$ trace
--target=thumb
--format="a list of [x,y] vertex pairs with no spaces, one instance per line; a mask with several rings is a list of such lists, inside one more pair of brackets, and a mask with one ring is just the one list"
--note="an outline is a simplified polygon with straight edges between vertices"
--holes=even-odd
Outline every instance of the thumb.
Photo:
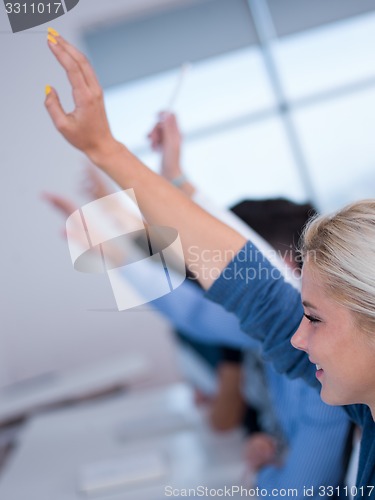
[[45,89],[46,96],[45,101],[45,106],[56,128],[60,131],[66,127],[68,122],[68,117],[62,107],[58,96],[55,90],[51,87],[48,84]]

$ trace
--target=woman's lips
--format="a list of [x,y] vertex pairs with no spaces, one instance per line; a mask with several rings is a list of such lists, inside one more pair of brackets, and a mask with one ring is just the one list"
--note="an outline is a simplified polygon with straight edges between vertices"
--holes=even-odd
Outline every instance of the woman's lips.
[[323,371],[319,364],[314,365],[316,366],[316,376],[318,379],[322,376],[323,372]]

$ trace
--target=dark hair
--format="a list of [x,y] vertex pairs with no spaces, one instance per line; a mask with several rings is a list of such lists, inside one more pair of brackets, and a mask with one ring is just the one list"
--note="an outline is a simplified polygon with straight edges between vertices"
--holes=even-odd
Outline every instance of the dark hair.
[[309,219],[317,214],[316,210],[310,203],[298,204],[283,198],[277,198],[273,199],[251,200],[242,201],[233,206],[230,210],[251,227],[271,245],[276,250],[282,253],[291,250],[293,259],[296,259],[298,246],[304,227]]

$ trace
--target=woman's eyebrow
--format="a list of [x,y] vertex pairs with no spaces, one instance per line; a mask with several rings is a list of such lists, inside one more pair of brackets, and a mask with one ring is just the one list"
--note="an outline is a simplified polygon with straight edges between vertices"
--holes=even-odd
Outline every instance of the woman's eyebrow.
[[311,309],[317,310],[317,307],[312,304],[309,302],[304,300],[302,303],[303,305],[304,306]]

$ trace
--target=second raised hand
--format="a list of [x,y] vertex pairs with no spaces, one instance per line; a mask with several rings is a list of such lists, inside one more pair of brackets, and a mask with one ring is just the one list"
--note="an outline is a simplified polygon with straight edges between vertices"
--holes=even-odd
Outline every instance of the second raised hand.
[[99,156],[112,154],[122,147],[112,136],[105,111],[102,89],[90,64],[85,56],[54,30],[49,28],[48,45],[54,55],[64,69],[71,84],[75,108],[71,113],[66,113],[62,107],[57,92],[47,85],[45,104],[55,126],[68,142],[86,154],[95,161]]
[[175,115],[167,112],[159,112],[159,120],[148,135],[153,150],[160,151],[161,155],[161,175],[165,178],[170,181],[176,178],[182,174],[181,163],[181,133]]

